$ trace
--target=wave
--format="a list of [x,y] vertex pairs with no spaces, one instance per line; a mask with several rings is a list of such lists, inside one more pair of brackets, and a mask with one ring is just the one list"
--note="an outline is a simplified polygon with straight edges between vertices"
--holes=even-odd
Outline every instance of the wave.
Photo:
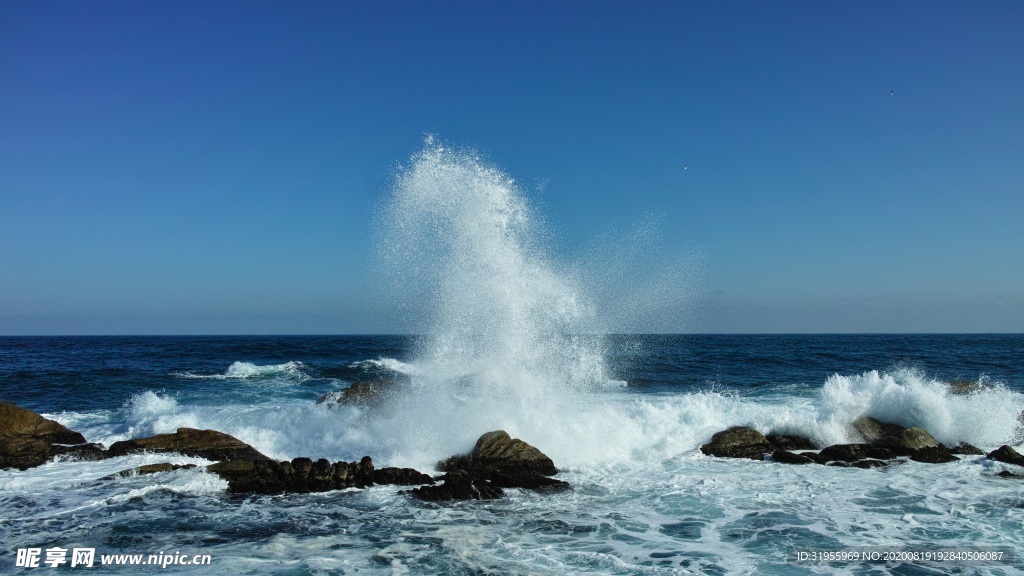
[[354,368],[368,370],[381,370],[393,372],[402,375],[413,375],[417,371],[414,365],[395,359],[383,358],[365,360],[349,364],[349,368]]
[[259,365],[247,362],[237,361],[230,365],[223,374],[196,374],[191,372],[173,373],[174,376],[191,379],[213,379],[217,380],[258,378],[282,376],[304,379],[308,378],[304,371],[305,366],[302,362],[292,361],[286,363],[273,365]]

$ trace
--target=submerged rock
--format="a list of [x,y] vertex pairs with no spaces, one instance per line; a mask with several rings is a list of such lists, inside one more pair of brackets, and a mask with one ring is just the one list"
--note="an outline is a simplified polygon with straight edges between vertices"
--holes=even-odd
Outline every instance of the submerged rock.
[[772,460],[778,462],[789,464],[809,464],[817,462],[805,455],[797,454],[784,450],[777,450],[772,453]]
[[121,478],[146,475],[183,469],[193,469],[197,467],[195,464],[181,464],[159,463],[157,464],[144,465],[121,471],[116,474],[104,477],[103,480],[109,480],[117,478]]
[[1007,445],[1004,445],[999,448],[987,454],[987,458],[1006,463],[1013,464],[1020,466],[1024,466],[1024,457],[1011,447]]
[[951,454],[966,455],[984,455],[985,453],[980,449],[968,443],[963,443],[963,442],[949,449]]
[[111,457],[143,452],[171,452],[218,461],[246,460],[250,461],[271,459],[249,445],[227,434],[212,430],[201,430],[190,428],[178,428],[174,434],[163,434],[149,437],[116,442],[107,450]]
[[502,496],[501,488],[520,488],[536,490],[562,490],[570,487],[569,483],[549,477],[558,472],[552,460],[536,448],[521,440],[512,438],[504,431],[498,430],[481,435],[470,454],[454,456],[438,463],[438,470],[448,473],[441,478],[445,481],[441,486],[417,488],[412,491],[413,496],[428,500],[473,499],[487,499]]
[[819,447],[811,440],[805,437],[796,435],[768,434],[765,439],[777,449],[785,451],[806,450],[814,450]]
[[349,387],[321,395],[317,400],[317,404],[323,404],[329,407],[337,405],[372,405],[381,403],[397,384],[393,381],[387,380],[376,380],[374,381],[359,381],[352,383]]

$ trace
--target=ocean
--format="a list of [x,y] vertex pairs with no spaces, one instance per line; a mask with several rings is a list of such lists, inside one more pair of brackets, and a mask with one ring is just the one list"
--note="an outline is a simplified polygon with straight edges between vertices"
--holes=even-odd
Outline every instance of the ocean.
[[[483,402],[446,388],[448,410],[417,402],[391,408],[329,407],[315,403],[319,396],[359,380],[394,379],[414,388],[419,337],[394,336],[147,337],[0,337],[0,397],[56,420],[100,443],[169,432],[184,426],[226,431],[279,460],[303,456],[350,461],[369,454],[377,465],[412,466],[429,473],[437,460],[470,449],[480,433],[502,428],[549,454],[574,489],[554,495],[512,490],[504,500],[439,503],[418,502],[391,486],[315,494],[237,497],[225,494],[226,482],[200,468],[111,480],[104,477],[137,465],[162,462],[206,464],[202,459],[151,453],[95,462],[52,462],[28,471],[0,471],[0,572],[13,573],[17,548],[92,547],[105,554],[210,554],[216,573],[271,574],[817,574],[950,574],[949,567],[874,564],[806,566],[786,562],[786,551],[794,547],[881,546],[1011,546],[1019,552],[1024,541],[1024,483],[996,474],[1015,467],[972,455],[950,464],[904,463],[878,469],[801,466],[707,457],[698,449],[713,433],[732,425],[807,435],[825,444],[846,441],[844,426],[862,413],[906,426],[923,426],[945,444],[967,441],[988,451],[1005,442],[1020,448],[1024,405],[1024,335],[611,335],[602,339],[607,382],[602,388],[524,398],[503,393]],[[64,568],[92,573],[206,573],[189,566]],[[959,566],[963,573],[1014,574],[1014,566]],[[951,392],[948,381],[974,381],[981,385],[967,396]]]
[[[221,430],[276,459],[306,458],[351,461],[369,455],[377,466],[411,467],[431,474],[438,460],[469,451],[482,433],[502,429],[549,455],[573,489],[552,494],[510,489],[503,500],[436,503],[415,500],[393,485],[301,495],[235,496],[199,457],[145,453],[92,462],[52,462],[24,471],[0,470],[0,573],[51,571],[99,574],[686,574],[1019,574],[1018,564],[970,564],[974,546],[1024,552],[1024,479],[999,475],[1018,467],[971,455],[943,465],[907,461],[872,469],[715,458],[699,451],[714,433],[735,425],[809,437],[822,446],[851,441],[848,425],[860,416],[926,429],[947,446],[967,442],[989,452],[1005,443],[1021,449],[1024,400],[1024,335],[617,335],[621,319],[676,315],[683,275],[638,276],[629,262],[606,261],[596,270],[563,261],[551,252],[550,238],[516,181],[469,152],[449,150],[429,140],[395,178],[378,223],[380,285],[418,336],[0,337],[0,398],[40,413],[102,444],[190,428]],[[373,406],[317,404],[319,396],[368,379],[395,382],[387,401]],[[40,553],[94,549],[94,567],[20,568],[33,548]],[[795,552],[865,549],[890,557],[805,563]],[[119,471],[164,462],[198,466],[143,476],[117,476]],[[963,552],[946,562],[906,562],[913,550]],[[161,558],[161,564],[125,564],[135,556]],[[177,560],[206,557],[210,565],[184,565]]]

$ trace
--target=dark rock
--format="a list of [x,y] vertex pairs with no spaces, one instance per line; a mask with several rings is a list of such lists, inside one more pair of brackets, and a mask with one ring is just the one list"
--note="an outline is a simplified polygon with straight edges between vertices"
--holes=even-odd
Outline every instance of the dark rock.
[[930,446],[922,448],[914,452],[910,455],[910,459],[918,462],[929,463],[944,463],[953,462],[959,460],[956,456],[952,455],[948,449],[940,444],[936,446]]
[[116,442],[107,451],[112,457],[141,452],[171,452],[218,461],[245,460],[271,460],[269,458],[243,442],[229,435],[212,430],[201,430],[190,428],[178,428],[176,433]]
[[802,452],[797,454],[798,456],[802,456],[811,460],[816,463],[821,464],[827,464],[828,462],[827,458],[822,457],[819,453],[813,452]]
[[325,459],[314,461],[308,458],[295,458],[291,462],[267,460],[234,460],[218,462],[207,467],[208,471],[218,475],[229,482],[228,492],[235,493],[280,494],[287,492],[305,493],[310,492],[321,492],[349,488],[363,488],[374,485],[374,467],[370,457],[365,457],[359,462],[338,462],[331,464]]
[[935,448],[941,445],[932,435],[922,428],[916,427],[902,429],[892,435],[888,435],[874,440],[871,444],[887,448],[899,455],[910,455],[917,451],[926,448]]
[[95,461],[105,459],[110,457],[101,444],[95,443],[82,444],[70,446],[62,445],[51,445],[51,453],[56,456],[66,456],[69,460],[86,461]]
[[804,450],[815,450],[819,447],[808,438],[794,435],[770,434],[766,436],[766,440],[779,450],[787,451]]
[[19,437],[17,438],[0,438],[0,468],[16,468],[20,470],[26,470],[43,464],[49,460],[53,454],[50,444],[35,438]]
[[860,460],[850,463],[849,466],[854,467],[868,469],[873,468],[884,467],[888,466],[890,462],[874,459],[866,459]]
[[428,475],[410,468],[401,468],[388,467],[374,470],[373,477],[374,484],[383,485],[401,485],[405,486],[412,485],[434,484],[434,479]]
[[797,454],[784,450],[778,450],[772,453],[772,459],[777,462],[789,464],[806,464],[815,463],[815,460],[803,455]]
[[425,486],[413,489],[411,493],[414,497],[428,501],[467,500],[485,500],[501,498],[504,494],[503,489],[493,484],[489,480],[478,477],[465,470],[454,470],[447,473],[443,478],[443,485]]
[[949,449],[951,454],[968,455],[984,455],[985,453],[978,448],[968,443],[961,443]]
[[104,480],[111,480],[111,479],[145,475],[182,469],[191,469],[196,468],[196,464],[182,464],[160,463],[158,464],[143,465],[135,468],[124,470],[113,475],[102,478]]
[[512,438],[504,431],[499,430],[481,435],[470,454],[451,457],[438,463],[438,470],[449,473],[443,477],[446,485],[454,480],[455,484],[448,488],[443,485],[435,488],[425,487],[411,491],[414,496],[430,500],[463,499],[486,499],[500,493],[502,488],[520,488],[544,491],[570,489],[569,483],[548,477],[558,472],[552,460],[536,448],[521,440]]
[[1024,477],[1024,475],[1018,474],[1005,470],[1004,470],[995,475],[999,477],[1008,478],[1019,478]]
[[774,452],[776,448],[759,432],[750,428],[736,426],[714,434],[710,443],[701,446],[702,453],[712,456],[736,458],[746,458],[756,460],[763,460],[765,454]]
[[373,381],[359,381],[352,383],[348,388],[323,394],[317,399],[317,404],[325,404],[329,407],[336,405],[372,405],[381,403],[395,387],[397,383],[387,380],[377,380]]
[[987,453],[987,458],[1006,463],[1014,464],[1020,466],[1024,466],[1024,457],[1011,447],[1007,445],[1004,445],[988,454]]
[[829,462],[835,461],[852,462],[872,458],[870,459],[886,460],[895,458],[896,454],[885,448],[875,446],[868,444],[841,444],[827,447],[819,453],[819,457]]

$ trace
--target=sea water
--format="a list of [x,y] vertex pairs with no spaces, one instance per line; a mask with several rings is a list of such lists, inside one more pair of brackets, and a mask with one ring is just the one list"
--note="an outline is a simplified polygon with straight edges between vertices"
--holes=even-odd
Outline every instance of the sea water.
[[[850,441],[847,425],[861,415],[928,430],[946,445],[968,442],[988,451],[1006,443],[1021,448],[1024,404],[1024,335],[613,335],[586,277],[552,258],[525,196],[512,179],[473,155],[430,143],[401,170],[381,215],[381,261],[390,290],[404,303],[418,336],[124,337],[0,338],[0,397],[63,423],[100,444],[172,431],[183,426],[227,432],[277,460],[301,456],[351,461],[370,454],[377,466],[409,466],[431,473],[437,460],[469,450],[481,433],[501,428],[543,450],[574,489],[552,495],[512,489],[502,501],[422,503],[389,486],[314,494],[228,496],[224,480],[203,470],[204,459],[166,454],[135,455],[96,462],[51,462],[28,471],[0,470],[0,571],[15,571],[17,549],[95,548],[98,554],[208,554],[215,573],[280,574],[867,574],[1018,573],[1014,566],[867,564],[799,565],[787,562],[787,552],[798,547],[1002,546],[1023,550],[1024,483],[997,474],[1015,467],[972,455],[944,465],[906,462],[871,470],[706,457],[698,449],[717,431],[733,425],[808,436],[823,445]],[[317,404],[317,397],[361,380],[395,381],[389,401],[371,407]],[[95,573],[208,573],[196,566],[105,566],[71,569]],[[159,461],[199,466],[155,475],[107,478],[122,470]],[[969,391],[951,388],[950,381],[972,382]]]

